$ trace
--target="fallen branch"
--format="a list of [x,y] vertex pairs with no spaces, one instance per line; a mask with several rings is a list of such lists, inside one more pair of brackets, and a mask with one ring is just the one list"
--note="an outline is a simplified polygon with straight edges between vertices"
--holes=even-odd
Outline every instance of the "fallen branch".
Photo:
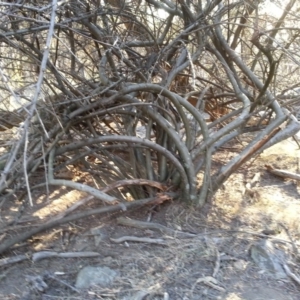
[[165,241],[162,239],[157,239],[147,238],[131,236],[122,236],[124,237],[116,238],[110,238],[111,241],[115,243],[122,243],[128,241],[138,242],[149,243],[155,244],[166,245]]
[[151,197],[153,198],[148,198],[141,200],[137,200],[132,202],[117,204],[119,205],[98,208],[85,211],[60,219],[56,220],[52,220],[38,227],[32,229],[26,232],[24,232],[10,239],[3,241],[0,245],[0,255],[14,245],[24,241],[34,235],[55,227],[66,223],[74,221],[93,215],[122,211],[139,207],[159,201],[159,197]]
[[216,276],[220,269],[220,263],[221,261],[220,254],[216,246],[215,245],[216,259],[215,265],[212,277],[216,277]]
[[[162,190],[166,190],[166,186],[162,184],[161,183],[143,179],[135,179],[133,180],[122,180],[114,183],[100,190],[101,192],[106,193],[112,190],[112,189],[126,185],[147,185],[155,187]],[[56,216],[55,216],[53,220],[57,220],[62,218],[69,214],[81,206],[84,205],[94,198],[94,196],[90,195],[80,200],[75,203],[70,207]],[[169,200],[172,198],[168,195],[160,195],[162,196],[156,198],[166,200],[164,201]]]
[[28,259],[28,256],[26,255],[19,255],[15,256],[6,258],[0,259],[0,267],[10,264],[16,263]]
[[214,278],[210,276],[205,276],[207,277],[202,277],[196,280],[196,281],[192,288],[192,293],[197,283],[203,283],[208,286],[217,290],[221,292],[226,292],[226,289],[222,287],[218,284],[221,284]]
[[275,175],[280,177],[293,179],[299,181],[300,181],[300,175],[298,174],[293,173],[288,171],[278,169],[274,169],[271,165],[265,165],[267,171]]
[[35,253],[32,255],[32,259],[35,263],[36,262],[42,259],[56,257],[61,258],[65,258],[92,257],[96,257],[100,255],[99,253],[95,252],[66,252],[62,253],[47,251],[43,251]]
[[100,255],[99,253],[95,252],[68,252],[62,253],[47,251],[42,251],[35,253],[34,253],[31,258],[30,255],[19,255],[11,257],[0,259],[0,267],[10,264],[20,262],[25,260],[30,259],[34,262],[36,262],[42,259],[56,257],[61,258],[65,258],[92,257],[96,257]]
[[72,286],[72,285],[69,284],[63,280],[60,279],[53,275],[49,274],[46,275],[46,276],[60,283],[61,284],[66,286],[77,293],[80,293],[80,291]]
[[151,229],[158,230],[166,234],[169,234],[178,237],[184,237],[189,238],[196,237],[196,234],[193,234],[185,232],[174,230],[167,227],[163,225],[156,223],[147,222],[130,219],[130,218],[121,217],[117,219],[117,223],[120,225],[130,226],[133,227],[143,229]]
[[283,264],[284,269],[288,276],[289,276],[300,285],[300,278],[293,273],[291,271],[289,267],[285,264]]

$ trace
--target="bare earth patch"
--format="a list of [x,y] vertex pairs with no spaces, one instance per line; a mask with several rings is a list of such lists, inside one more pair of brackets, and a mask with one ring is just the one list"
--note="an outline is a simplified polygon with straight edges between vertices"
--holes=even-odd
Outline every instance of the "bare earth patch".
[[[285,180],[267,172],[265,164],[299,174],[300,151],[291,139],[269,149],[242,168],[228,180],[212,201],[200,211],[185,204],[173,203],[165,203],[154,209],[150,206],[141,210],[90,217],[55,228],[35,236],[25,243],[15,247],[3,257],[12,257],[26,253],[29,259],[1,267],[0,280],[0,299],[7,299],[123,299],[173,299],[195,300],[200,299],[250,300],[299,300],[300,286],[290,277],[280,279],[256,266],[250,257],[249,250],[254,243],[263,239],[272,240],[276,248],[281,249],[286,255],[287,263],[294,274],[300,275],[299,263],[295,247],[299,247],[300,227],[299,223],[300,207],[299,184],[292,180]],[[33,210],[25,206],[21,216],[9,232],[5,227],[0,230],[0,237],[27,229],[29,225],[38,220],[44,220],[61,212],[86,195],[64,189],[51,192],[50,200],[41,194],[36,194],[36,204]],[[110,287],[93,286],[83,291],[74,289],[76,276],[80,269],[87,265],[96,266],[106,266],[119,272],[116,280]],[[91,258],[48,258],[34,262],[30,259],[33,253],[44,250],[61,253],[72,252],[97,252],[100,256]],[[172,229],[168,231],[117,225],[116,219],[121,216],[145,222],[150,218],[152,223],[160,224]],[[163,244],[129,241],[115,244],[111,239],[130,236],[154,239],[163,239]],[[35,291],[30,282],[30,276],[40,276],[48,286],[41,292]],[[14,221],[20,213],[20,207],[17,207],[8,214],[2,207],[2,219]],[[94,201],[79,209],[85,209],[100,206]],[[181,231],[195,235],[194,237],[181,235]],[[222,154],[215,159],[222,161]]]

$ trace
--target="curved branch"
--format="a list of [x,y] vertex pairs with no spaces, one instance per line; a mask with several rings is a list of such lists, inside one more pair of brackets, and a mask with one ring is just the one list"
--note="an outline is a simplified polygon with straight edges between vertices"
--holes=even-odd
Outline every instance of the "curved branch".
[[[124,142],[132,144],[136,144],[136,146],[144,146],[151,149],[156,151],[164,156],[170,161],[172,162],[178,171],[181,177],[181,184],[183,191],[184,196],[188,199],[190,198],[189,190],[190,186],[189,181],[184,169],[178,159],[169,151],[163,147],[159,145],[148,140],[142,139],[137,137],[129,136],[103,136],[101,137],[97,137],[81,141],[75,142],[66,146],[64,146],[56,150],[56,155],[60,155],[64,153],[69,151],[73,151],[82,147],[90,145],[97,143],[112,142]],[[195,179],[192,177],[193,182]]]
[[110,204],[116,204],[120,202],[119,199],[117,199],[106,194],[102,191],[100,191],[87,185],[78,183],[71,181],[58,179],[54,179],[53,170],[53,162],[54,158],[55,148],[50,152],[49,157],[48,176],[49,184],[53,185],[66,186],[73,188],[80,191],[86,192],[103,201]]
[[182,18],[183,16],[182,12],[180,10],[176,9],[173,3],[167,3],[169,4],[162,3],[160,3],[165,1],[158,2],[154,0],[146,0],[147,3],[152,4],[155,8],[164,10],[165,11],[172,15],[176,15]]

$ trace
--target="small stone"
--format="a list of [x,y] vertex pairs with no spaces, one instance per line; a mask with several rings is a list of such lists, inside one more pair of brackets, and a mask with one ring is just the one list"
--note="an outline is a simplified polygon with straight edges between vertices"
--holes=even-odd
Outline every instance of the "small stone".
[[108,286],[113,282],[115,277],[117,276],[117,272],[107,267],[97,267],[87,266],[80,270],[80,271],[77,276],[75,287],[79,289],[84,289],[88,288],[93,285],[98,285],[103,287],[107,287]]
[[238,260],[233,263],[234,268],[235,268],[240,271],[244,271],[246,268],[248,263],[246,261],[242,260]]

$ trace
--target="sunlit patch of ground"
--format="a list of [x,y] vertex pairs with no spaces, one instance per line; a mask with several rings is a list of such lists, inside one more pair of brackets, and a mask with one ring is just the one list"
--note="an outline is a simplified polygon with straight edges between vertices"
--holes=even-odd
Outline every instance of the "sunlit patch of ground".
[[[40,209],[36,210],[33,214],[33,216],[38,217],[41,219],[44,219],[50,216],[53,216],[65,210],[78,201],[83,198],[87,196],[87,194],[76,190],[67,191],[65,188],[61,188],[54,191],[54,192],[49,195],[52,200],[48,202],[45,206]],[[39,203],[41,199],[38,198],[37,201]],[[39,197],[42,198],[46,198],[43,196]]]
[[[242,226],[246,225],[258,230],[262,230],[275,224],[283,223],[287,226],[296,234],[300,234],[299,216],[300,214],[300,205],[299,182],[288,179],[279,178],[267,172],[265,165],[270,164],[276,168],[285,170],[291,172],[299,172],[300,151],[295,143],[290,139],[266,150],[253,161],[248,163],[247,167],[239,169],[237,173],[233,174],[225,184],[223,189],[219,190],[213,202],[214,208],[222,219],[229,222],[233,219],[238,219],[238,223]],[[256,173],[260,173],[260,178],[251,189],[250,193],[245,192],[246,183],[251,181]],[[213,218],[212,214],[209,218]]]

